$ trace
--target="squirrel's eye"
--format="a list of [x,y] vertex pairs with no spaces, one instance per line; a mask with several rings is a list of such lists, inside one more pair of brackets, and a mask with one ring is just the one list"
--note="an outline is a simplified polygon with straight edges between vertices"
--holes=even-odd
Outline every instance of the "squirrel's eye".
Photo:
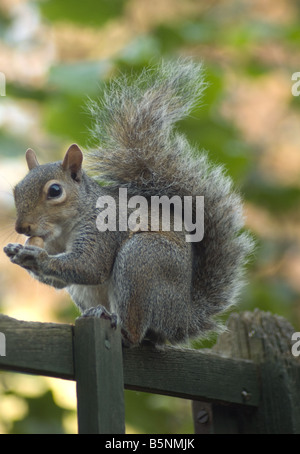
[[61,196],[62,192],[62,187],[58,184],[54,183],[56,184],[53,184],[49,187],[47,197],[50,198],[56,198],[60,196]]

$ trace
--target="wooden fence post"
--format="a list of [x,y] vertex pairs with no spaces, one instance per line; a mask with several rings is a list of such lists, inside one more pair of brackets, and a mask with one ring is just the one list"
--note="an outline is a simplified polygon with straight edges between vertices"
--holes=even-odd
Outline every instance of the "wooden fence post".
[[[249,359],[256,363],[260,387],[260,399],[257,407],[227,406],[211,403],[211,417],[203,424],[203,410],[201,414],[201,403],[195,401],[193,410],[195,417],[202,416],[202,424],[195,418],[195,430],[199,433],[261,433],[265,434],[294,433],[300,433],[300,357],[294,357],[291,352],[293,328],[286,319],[257,310],[253,312],[233,313],[228,321],[228,331],[220,336],[213,352],[233,358]],[[245,401],[251,399],[251,393],[245,388],[243,392]]]
[[75,378],[77,386],[78,430],[80,434],[121,434],[125,432],[124,397],[124,388],[122,350],[120,328],[112,329],[108,320],[100,319],[95,317],[77,318],[75,325],[74,353],[75,371]]

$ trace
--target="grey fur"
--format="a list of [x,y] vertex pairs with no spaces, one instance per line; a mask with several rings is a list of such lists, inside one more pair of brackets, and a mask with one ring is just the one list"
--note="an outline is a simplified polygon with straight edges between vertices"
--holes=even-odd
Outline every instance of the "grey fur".
[[94,135],[98,140],[98,146],[88,154],[89,167],[97,178],[105,182],[124,186],[133,193],[148,195],[164,194],[169,195],[202,195],[205,200],[205,235],[201,242],[193,244],[193,270],[191,298],[191,310],[192,316],[188,330],[189,336],[195,336],[207,330],[217,328],[211,317],[234,304],[242,286],[244,266],[253,248],[253,242],[247,233],[239,233],[244,224],[241,197],[233,190],[231,178],[226,176],[221,166],[212,165],[205,153],[196,152],[182,135],[178,134],[175,129],[175,123],[186,116],[200,99],[205,85],[202,66],[190,60],[180,60],[174,63],[164,63],[150,71],[144,71],[138,79],[133,82],[124,76],[111,83],[101,102],[90,103],[90,110],[95,122]]
[[[241,286],[244,266],[253,246],[249,234],[240,232],[244,224],[241,199],[233,189],[231,179],[224,174],[222,167],[212,165],[205,153],[196,152],[182,135],[175,131],[175,123],[188,114],[201,97],[205,85],[201,66],[189,60],[178,60],[144,72],[133,82],[124,76],[112,82],[100,101],[90,103],[90,111],[94,119],[93,135],[98,145],[87,153],[89,175],[81,169],[82,154],[77,145],[70,146],[62,162],[39,165],[32,150],[28,154],[30,172],[14,189],[18,218],[16,224],[18,232],[44,239],[44,248],[9,244],[4,250],[13,262],[25,268],[37,279],[56,288],[66,288],[81,311],[86,315],[116,313],[127,343],[138,345],[146,336],[158,344],[168,340],[174,343],[182,342],[190,337],[202,336],[216,327],[214,316],[235,303]],[[110,195],[116,199],[119,187],[127,188],[129,195],[143,195],[149,199],[152,195],[204,196],[204,239],[197,243],[186,243],[184,232],[157,232],[99,231],[95,225],[99,211],[96,207],[99,196]],[[63,199],[49,199],[46,189],[53,179],[63,188]],[[101,187],[90,175],[107,184]]]

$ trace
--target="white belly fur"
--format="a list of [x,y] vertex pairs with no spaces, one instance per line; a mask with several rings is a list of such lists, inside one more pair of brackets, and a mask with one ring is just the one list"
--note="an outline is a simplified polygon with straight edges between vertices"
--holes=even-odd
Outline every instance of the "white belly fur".
[[82,312],[91,307],[95,307],[100,305],[104,306],[107,310],[111,311],[108,295],[108,291],[109,281],[101,285],[90,285],[90,286],[74,284],[67,287],[66,288],[71,297],[80,310]]

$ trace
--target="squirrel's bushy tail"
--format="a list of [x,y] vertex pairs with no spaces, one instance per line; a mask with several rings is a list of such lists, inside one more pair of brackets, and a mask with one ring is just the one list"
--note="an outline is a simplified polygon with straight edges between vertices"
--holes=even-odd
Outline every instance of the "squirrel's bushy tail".
[[[91,168],[96,176],[100,175],[102,180],[118,184],[129,184],[144,185],[161,176],[171,183],[182,166],[177,167],[177,160],[181,160],[187,146],[184,142],[174,131],[174,124],[189,113],[201,96],[205,85],[203,78],[201,65],[197,65],[189,60],[182,60],[175,62],[166,62],[157,67],[143,71],[140,76],[134,79],[124,75],[112,81],[99,100],[89,104],[89,109],[94,120],[93,136],[98,140],[97,149],[90,153]],[[172,174],[173,168],[175,173],[174,178]]]
[[135,81],[123,76],[112,82],[99,102],[91,102],[89,107],[94,120],[93,136],[98,140],[97,147],[88,153],[88,163],[95,176],[105,182],[127,187],[132,192],[148,195],[185,195],[204,196],[204,239],[198,243],[193,243],[194,251],[192,298],[193,315],[189,335],[196,335],[214,327],[211,317],[234,303],[242,282],[243,267],[252,248],[252,241],[246,233],[240,233],[243,223],[242,205],[239,196],[233,191],[231,179],[225,175],[221,166],[212,166],[205,153],[195,152],[186,139],[174,130],[174,124],[187,115],[199,100],[206,85],[203,79],[202,65],[184,59],[174,62],[166,62],[151,70],[145,70]]

